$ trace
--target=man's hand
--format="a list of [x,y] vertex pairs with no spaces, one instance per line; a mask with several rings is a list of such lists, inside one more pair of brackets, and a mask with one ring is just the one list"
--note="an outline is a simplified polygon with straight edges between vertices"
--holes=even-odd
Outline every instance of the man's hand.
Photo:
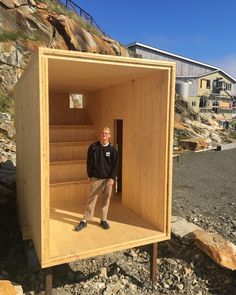
[[114,180],[113,179],[109,179],[108,182],[108,184],[112,186],[114,184]]

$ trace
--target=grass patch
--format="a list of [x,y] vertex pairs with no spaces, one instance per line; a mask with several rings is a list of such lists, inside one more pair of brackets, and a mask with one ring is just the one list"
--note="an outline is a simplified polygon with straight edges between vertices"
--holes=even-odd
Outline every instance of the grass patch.
[[17,38],[17,34],[16,32],[6,31],[2,31],[4,32],[0,32],[0,42],[9,41],[15,41]]
[[236,141],[236,131],[232,131],[229,133],[229,137],[232,139],[235,139]]
[[48,7],[48,11],[50,12],[54,12],[58,14],[63,14],[76,21],[81,27],[87,31],[99,36],[103,35],[101,31],[95,26],[94,26],[88,21],[84,18],[74,11],[66,8],[63,4],[55,2],[56,1],[46,0],[35,1],[37,2],[41,2],[45,3]]
[[72,13],[71,14],[71,18],[75,20],[82,28],[89,32],[94,34],[98,36],[101,36],[102,34],[102,32],[96,27],[92,25],[92,24],[82,17],[78,15],[74,12]]
[[13,102],[14,102],[13,98],[11,94],[8,95],[0,93],[0,112],[5,113],[5,112],[10,113],[14,112],[13,111]]
[[37,3],[41,2],[46,4],[48,7],[48,11],[51,12],[55,12],[59,14],[66,14],[67,16],[68,10],[63,5],[54,1],[50,0],[43,0],[39,1],[36,1]]
[[5,31],[0,32],[0,42],[11,41],[15,41],[21,39],[25,40],[29,39],[29,38],[26,33],[20,30],[15,32],[13,31],[9,31],[5,30]]

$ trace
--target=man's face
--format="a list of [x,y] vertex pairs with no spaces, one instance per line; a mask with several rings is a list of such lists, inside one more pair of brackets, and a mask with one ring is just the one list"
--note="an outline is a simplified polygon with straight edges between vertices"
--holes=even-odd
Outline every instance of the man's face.
[[105,129],[106,130],[101,131],[100,138],[101,140],[105,142],[108,141],[111,136],[109,131]]

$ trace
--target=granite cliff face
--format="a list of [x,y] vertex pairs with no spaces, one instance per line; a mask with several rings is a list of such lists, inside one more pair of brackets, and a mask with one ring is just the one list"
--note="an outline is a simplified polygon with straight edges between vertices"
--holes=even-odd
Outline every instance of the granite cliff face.
[[9,160],[15,162],[14,125],[9,113],[10,111],[14,117],[12,89],[27,66],[33,53],[39,46],[67,50],[74,50],[113,55],[129,56],[129,51],[115,40],[102,34],[97,28],[92,26],[84,19],[76,14],[75,12],[69,11],[55,0],[0,0],[0,116],[0,163]]
[[128,51],[116,41],[106,36],[102,35],[99,31],[73,12],[69,12],[61,5],[55,1],[13,0],[0,0],[0,93],[9,96],[12,89],[18,79],[26,67],[34,51],[40,46],[68,50],[74,50],[92,52],[104,54],[128,56]]

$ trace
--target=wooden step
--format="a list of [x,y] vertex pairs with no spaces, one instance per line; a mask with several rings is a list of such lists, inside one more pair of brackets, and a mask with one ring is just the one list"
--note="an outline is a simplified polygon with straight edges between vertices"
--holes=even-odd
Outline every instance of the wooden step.
[[94,142],[92,141],[88,141],[84,142],[58,142],[50,143],[50,161],[54,161],[79,160],[85,160],[87,157],[87,152],[89,145]]
[[74,161],[60,161],[50,162],[50,183],[66,182],[71,181],[75,181],[87,179],[86,162],[86,160],[78,160]]
[[52,184],[50,184],[50,203],[53,204],[54,202],[75,200],[82,203],[83,205],[87,201],[89,190],[89,181],[87,180],[82,180],[80,181],[64,182],[60,182]]
[[95,141],[95,136],[94,132],[93,125],[50,125],[50,142],[74,142],[91,141]]

